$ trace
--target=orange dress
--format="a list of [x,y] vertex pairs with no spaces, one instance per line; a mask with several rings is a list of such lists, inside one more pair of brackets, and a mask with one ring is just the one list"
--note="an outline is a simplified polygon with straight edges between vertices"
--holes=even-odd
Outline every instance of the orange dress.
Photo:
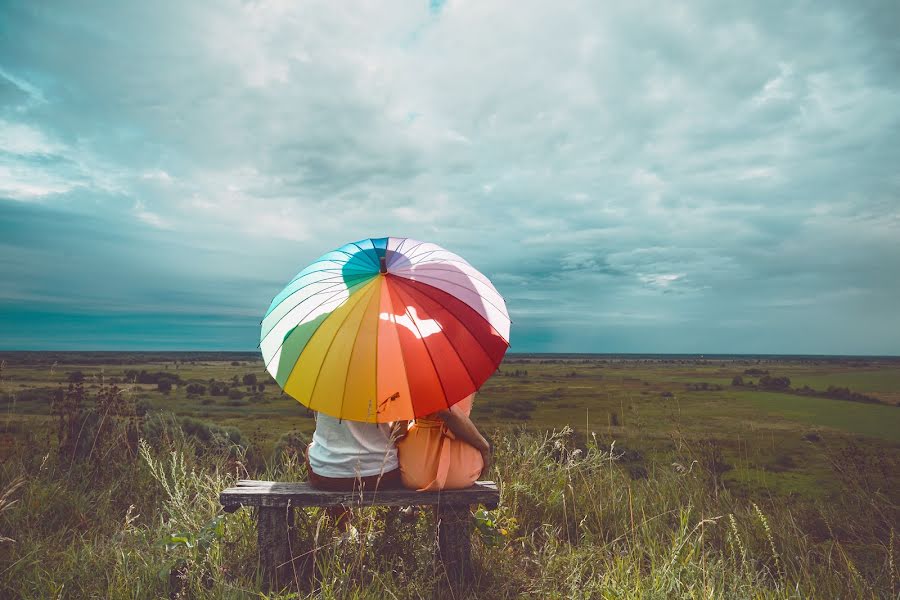
[[[409,429],[406,437],[397,443],[402,481],[405,487],[422,491],[432,491],[446,489],[460,489],[469,487],[476,482],[484,466],[481,454],[476,448],[461,440],[457,439],[442,420],[422,418],[416,420]],[[471,411],[473,396],[469,396],[457,404],[468,415]]]

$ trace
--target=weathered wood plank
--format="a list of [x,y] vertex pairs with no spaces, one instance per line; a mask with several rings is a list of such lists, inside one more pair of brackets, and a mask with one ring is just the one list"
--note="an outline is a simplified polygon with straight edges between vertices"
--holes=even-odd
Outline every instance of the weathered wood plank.
[[295,483],[247,480],[239,480],[235,487],[229,488],[220,493],[220,502],[227,512],[239,506],[269,507],[274,508],[290,506],[294,507],[317,506],[402,506],[417,505],[464,506],[482,504],[490,508],[496,507],[499,502],[499,492],[495,483],[491,481],[481,481],[469,488],[460,490],[448,490],[437,492],[418,492],[411,490],[401,489],[355,492],[342,492],[317,490],[305,482]]
[[471,534],[473,527],[473,518],[468,507],[464,506],[442,506],[435,507],[435,514],[438,526],[438,548],[440,559],[445,568],[451,588],[459,590],[466,582],[470,581],[472,572],[471,553]]
[[257,528],[259,561],[262,573],[263,584],[265,590],[279,590],[286,586],[293,578],[293,569],[290,550],[290,537],[294,524],[294,508],[286,507],[259,507],[257,513]]

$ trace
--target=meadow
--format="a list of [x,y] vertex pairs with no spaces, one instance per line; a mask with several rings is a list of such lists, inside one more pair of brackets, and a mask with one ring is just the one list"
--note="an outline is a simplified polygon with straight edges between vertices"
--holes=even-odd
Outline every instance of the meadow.
[[[510,355],[477,397],[473,417],[499,448],[491,476],[502,484],[500,509],[480,513],[476,554],[481,574],[468,593],[473,597],[707,597],[898,597],[896,536],[900,485],[900,360],[889,358]],[[255,597],[252,525],[246,510],[225,518],[216,503],[217,491],[239,476],[303,479],[305,467],[298,458],[315,424],[310,412],[279,391],[256,354],[209,353],[0,353],[0,457],[0,583],[3,597]],[[354,516],[358,536],[348,542],[314,509],[298,539],[316,550],[313,583],[300,583],[294,592],[302,597],[441,597],[440,577],[427,557],[432,538],[426,513],[389,537],[374,509]]]

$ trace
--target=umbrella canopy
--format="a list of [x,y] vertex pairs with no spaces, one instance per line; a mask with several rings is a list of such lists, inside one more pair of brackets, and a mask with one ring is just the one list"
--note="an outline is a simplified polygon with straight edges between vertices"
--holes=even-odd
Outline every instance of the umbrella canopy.
[[285,392],[312,410],[353,421],[382,422],[420,417],[450,406],[476,391],[495,372],[509,344],[510,321],[504,300],[486,277],[460,257],[436,245],[405,238],[385,237],[356,241],[324,255],[300,272],[273,300],[262,323],[260,348],[268,370]]

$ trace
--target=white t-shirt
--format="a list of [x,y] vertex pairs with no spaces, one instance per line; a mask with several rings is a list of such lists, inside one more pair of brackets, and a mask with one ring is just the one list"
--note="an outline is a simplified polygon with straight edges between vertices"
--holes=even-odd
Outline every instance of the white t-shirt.
[[316,428],[308,452],[310,466],[316,474],[324,477],[341,478],[365,477],[389,472],[399,467],[397,450],[391,439],[391,426],[386,423],[365,423],[342,420],[320,413],[316,413]]

